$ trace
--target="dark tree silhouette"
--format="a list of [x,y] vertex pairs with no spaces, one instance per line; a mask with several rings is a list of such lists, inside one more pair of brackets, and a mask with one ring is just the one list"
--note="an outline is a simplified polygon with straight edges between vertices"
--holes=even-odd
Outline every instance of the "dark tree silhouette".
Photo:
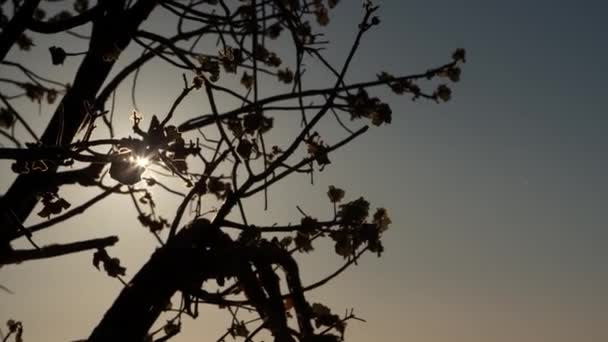
[[[368,92],[372,87],[385,86],[414,100],[449,101],[452,90],[445,83],[458,81],[466,53],[458,48],[446,64],[418,73],[396,76],[383,71],[373,80],[350,84],[344,80],[364,34],[379,24],[375,5],[364,1],[361,20],[349,52],[342,65],[332,66],[323,55],[324,39],[321,32],[338,0],[189,0],[100,0],[93,6],[87,1],[1,0],[0,70],[17,69],[18,78],[0,77],[0,133],[3,138],[0,158],[12,160],[12,171],[18,175],[0,202],[0,266],[91,250],[94,265],[126,285],[87,341],[164,341],[179,333],[182,315],[197,317],[199,304],[208,303],[230,311],[235,319],[221,340],[231,335],[251,340],[262,330],[268,330],[276,341],[337,341],[343,339],[346,320],[358,318],[351,311],[340,317],[321,304],[307,302],[305,292],[324,285],[352,265],[364,252],[382,254],[381,236],[391,222],[384,208],[370,213],[370,205],[363,197],[346,202],[344,190],[331,186],[327,194],[334,213],[327,219],[316,219],[303,212],[299,225],[261,226],[250,221],[242,200],[255,197],[267,204],[267,190],[290,175],[319,173],[329,164],[333,153],[368,130],[368,123],[377,126],[392,123],[390,106]],[[62,224],[108,197],[125,195],[132,197],[140,223],[156,236],[159,247],[131,280],[124,280],[125,268],[105,249],[119,242],[116,236],[39,247],[34,240],[37,232]],[[153,59],[163,59],[185,83],[182,92],[168,102],[169,111],[161,117],[152,116],[147,128],[142,127],[142,113],[132,111],[132,137],[117,137],[114,133],[114,97],[119,85],[137,74],[140,68]],[[35,40],[62,34],[69,34],[89,41],[85,52],[71,52],[67,46],[51,46],[48,59],[56,66],[75,55],[85,55],[69,86],[32,71],[31,66],[10,59],[10,50],[28,50]],[[313,240],[329,239],[346,263],[326,278],[309,285],[303,284],[294,254],[313,251]],[[24,96],[37,106],[45,102],[56,110],[41,136],[35,132],[13,103]],[[300,127],[288,143],[276,145],[267,137],[278,111],[299,117]],[[172,219],[165,219],[156,214],[149,186],[183,197]],[[180,123],[173,122],[183,100],[196,93],[210,103],[205,112]],[[305,64],[312,60],[336,79],[324,88],[308,88],[304,81]],[[58,191],[67,185],[101,189],[101,193],[82,204],[70,204]],[[176,35],[155,32],[146,23],[156,10],[176,24]],[[182,298],[173,318],[158,331],[150,330],[176,294]],[[342,136],[321,136],[317,127],[325,117],[334,118],[344,130]],[[115,64],[132,45],[145,50],[116,71]],[[259,93],[275,80],[290,90],[266,97]],[[28,226],[23,226],[38,204],[42,210],[34,213],[48,220]],[[22,238],[30,240],[32,249],[15,249],[10,242]],[[22,323],[10,320],[9,332],[19,340]],[[217,101],[219,96],[239,102],[236,107],[224,108]],[[255,313],[259,318],[250,322],[241,321],[238,311]],[[53,2],[54,17],[45,18],[44,2]],[[209,196],[219,203],[215,211],[200,202]],[[146,170],[164,171],[165,175],[154,178],[143,175]],[[211,292],[205,283],[214,279],[220,287]],[[361,126],[353,130],[343,123],[346,118]],[[165,178],[178,178],[183,192]],[[199,47],[205,41],[215,45],[214,50]],[[287,50],[292,56],[280,56],[272,50]],[[289,65],[282,59],[287,57],[295,61]]]

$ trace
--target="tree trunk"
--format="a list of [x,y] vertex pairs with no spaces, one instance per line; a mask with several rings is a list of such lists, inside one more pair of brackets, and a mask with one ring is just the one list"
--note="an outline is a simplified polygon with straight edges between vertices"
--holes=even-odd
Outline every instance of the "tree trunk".
[[123,290],[88,339],[89,342],[126,341],[143,341],[154,323],[178,290],[200,288],[203,281],[217,276],[217,272],[226,270],[225,263],[228,249],[232,241],[229,237],[218,229],[211,226],[207,220],[199,220],[184,228],[164,246],[157,250]]
[[[80,66],[71,87],[58,106],[41,139],[42,144],[49,146],[69,144],[73,140],[82,124],[89,114],[86,109],[86,103],[94,104],[96,96],[111,70],[115,61],[104,58],[105,54],[111,51],[119,52],[125,49],[130,42],[131,36],[148,16],[156,4],[157,0],[140,0],[127,11],[120,9],[113,11],[109,8],[103,17],[94,19],[91,39],[88,52]],[[16,237],[18,230],[13,218],[18,219],[20,224],[25,221],[38,201],[36,188],[31,184],[42,184],[46,181],[51,181],[58,167],[51,167],[42,175],[23,174],[18,176],[9,189],[3,196],[0,204],[5,214],[0,216],[0,250],[10,249],[10,241]],[[120,5],[124,1],[115,1]]]
[[33,15],[41,0],[27,0],[22,3],[13,19],[5,27],[0,34],[0,61],[4,61],[4,59],[10,50],[26,29],[28,24],[32,19]]

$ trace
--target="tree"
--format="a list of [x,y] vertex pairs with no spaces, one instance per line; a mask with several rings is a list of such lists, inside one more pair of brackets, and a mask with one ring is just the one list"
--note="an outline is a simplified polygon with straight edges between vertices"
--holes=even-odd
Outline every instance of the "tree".
[[[419,73],[395,76],[384,71],[368,82],[349,83],[344,80],[364,34],[378,25],[377,6],[365,0],[361,21],[345,61],[336,68],[323,55],[324,40],[321,33],[338,1],[262,0],[237,1],[209,0],[182,2],[171,0],[100,1],[91,7],[87,0],[61,1],[50,8],[57,14],[48,19],[42,0],[2,1],[0,56],[3,69],[14,70],[15,78],[2,78],[0,132],[9,147],[0,148],[0,158],[11,160],[16,179],[1,199],[0,266],[91,250],[94,265],[126,285],[87,341],[164,341],[179,333],[181,316],[197,316],[200,303],[208,303],[230,311],[234,318],[223,339],[230,335],[250,339],[267,329],[276,341],[335,341],[343,339],[346,320],[358,318],[351,312],[339,317],[321,303],[309,304],[304,293],[330,282],[367,252],[383,253],[381,238],[391,221],[384,207],[371,212],[370,203],[362,197],[347,201],[344,190],[331,186],[327,193],[334,214],[321,220],[301,210],[300,224],[264,226],[253,222],[243,202],[253,199],[268,205],[268,188],[295,174],[316,175],[329,165],[333,153],[367,131],[369,123],[376,127],[392,123],[392,112],[388,104],[368,93],[373,87],[388,86],[394,93],[411,96],[411,100],[449,101],[452,92],[446,83],[458,81],[466,52],[458,48],[448,63]],[[139,222],[157,238],[159,246],[144,266],[128,281],[124,279],[126,269],[107,249],[119,241],[116,236],[38,247],[35,233],[60,225],[109,196],[131,196]],[[134,99],[139,68],[156,58],[165,61],[185,84],[175,98],[167,99],[168,111],[162,116],[153,115],[143,128],[143,113],[132,110],[131,136],[116,136],[114,98],[121,84],[132,78]],[[67,46],[50,46],[48,59],[59,68],[66,59],[84,55],[70,85],[52,80],[9,58],[16,49],[29,51],[35,39],[71,35],[87,41],[86,51],[70,51]],[[294,254],[312,252],[314,240],[330,240],[345,263],[327,278],[304,286]],[[54,114],[40,137],[30,125],[27,115],[13,104],[25,97],[34,105],[54,107]],[[182,197],[171,220],[161,217],[156,211],[151,187]],[[280,128],[274,122],[279,113],[295,117],[297,132],[285,143],[275,143],[269,133]],[[194,96],[203,97],[208,104],[203,113],[178,124],[174,118],[185,100]],[[318,66],[336,79],[324,88],[307,88],[304,74],[308,65]],[[101,189],[101,193],[82,204],[72,205],[61,190],[71,186]],[[160,34],[145,26],[158,11],[175,23],[177,35]],[[168,311],[176,313],[160,330],[151,330],[161,314]],[[343,130],[340,134],[322,132],[327,120],[335,120]],[[10,243],[19,238],[29,239],[32,249],[15,249]],[[38,204],[36,215],[47,219],[39,223],[23,226]],[[9,331],[19,339],[22,323],[10,320]],[[255,313],[259,319],[246,323],[237,311]],[[169,303],[177,293],[181,296],[179,308],[171,309]],[[142,47],[141,56],[130,57],[129,50]],[[353,130],[344,122],[346,117],[361,127]],[[265,95],[278,82],[283,90]],[[210,280],[219,284],[215,292],[211,290]],[[152,177],[146,171],[164,172]],[[295,61],[285,63],[286,54]]]

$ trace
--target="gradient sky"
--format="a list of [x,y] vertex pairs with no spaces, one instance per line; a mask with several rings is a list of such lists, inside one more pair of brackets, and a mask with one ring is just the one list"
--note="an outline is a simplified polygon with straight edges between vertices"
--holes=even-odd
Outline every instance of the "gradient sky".
[[[605,63],[608,59],[606,39],[608,5],[602,1],[446,1],[390,1],[380,1],[382,25],[366,36],[348,81],[371,79],[382,69],[396,74],[416,72],[448,61],[454,48],[466,47],[468,55],[461,82],[454,86],[453,100],[446,104],[414,102],[379,88],[372,92],[390,102],[394,113],[392,126],[376,128],[332,158],[332,165],[318,175],[315,186],[309,186],[307,178],[297,177],[271,192],[271,211],[255,215],[259,222],[299,221],[298,204],[311,213],[331,215],[324,201],[328,184],[343,187],[351,198],[366,196],[374,206],[387,206],[394,222],[385,236],[386,253],[380,258],[370,255],[330,286],[310,294],[312,299],[328,303],[337,313],[352,307],[369,322],[349,324],[346,341],[485,342],[602,342],[608,340],[608,237],[606,213],[608,206],[608,134]],[[63,341],[86,337],[122,287],[91,266],[91,252],[56,259],[0,268],[0,283],[15,291],[14,296],[0,292],[0,322],[12,317],[24,321],[26,341]],[[62,242],[120,233],[121,241],[110,253],[121,258],[131,276],[155,247],[153,238],[137,225],[126,197],[105,202],[67,224],[39,234],[40,241]],[[143,70],[137,102],[144,113],[163,112],[178,93],[182,77],[158,62]],[[360,16],[359,1],[343,0],[333,14],[327,37],[334,43],[327,53],[334,62],[342,61]],[[224,328],[227,316],[204,312],[197,321],[187,321],[182,334],[175,341],[212,340]],[[320,245],[319,252],[301,259],[306,284],[331,271],[341,260]],[[38,68],[63,77],[51,65],[45,48],[58,42],[37,42],[36,52],[25,57],[39,64]],[[124,121],[131,106],[127,84],[118,98]],[[166,217],[173,213],[174,198],[159,198]],[[201,111],[195,102],[185,106],[177,120]],[[90,192],[71,194],[68,199],[75,204],[94,195]],[[318,73],[312,83],[329,84],[333,79]],[[13,175],[2,170],[2,189],[6,189]],[[40,118],[38,132],[46,122]]]

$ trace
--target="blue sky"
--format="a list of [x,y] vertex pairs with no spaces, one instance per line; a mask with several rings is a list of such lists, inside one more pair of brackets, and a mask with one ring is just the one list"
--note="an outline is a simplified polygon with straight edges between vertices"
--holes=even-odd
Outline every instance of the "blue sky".
[[[381,1],[381,26],[366,36],[348,81],[373,78],[382,69],[395,74],[417,72],[448,61],[454,48],[466,47],[468,55],[461,82],[454,86],[453,100],[445,104],[414,102],[379,88],[373,92],[390,102],[393,109],[393,125],[377,128],[332,158],[332,165],[319,175],[315,187],[308,186],[308,179],[294,179],[271,193],[271,210],[257,218],[261,221],[298,221],[297,204],[315,213],[326,213],[326,205],[318,203],[331,183],[346,189],[348,197],[366,196],[374,206],[388,207],[394,222],[385,236],[387,253],[380,259],[370,255],[345,276],[311,296],[329,303],[337,312],[353,307],[368,323],[351,323],[346,340],[356,342],[372,340],[431,342],[469,342],[606,341],[608,337],[608,258],[606,220],[608,200],[608,134],[605,62],[608,58],[605,34],[608,30],[606,3],[598,1],[412,1]],[[0,320],[13,316],[24,321],[31,340],[65,340],[85,337],[121,287],[91,268],[88,254],[0,269],[0,283],[16,290],[13,296],[0,294]],[[74,240],[92,235],[82,227],[93,217],[102,227],[93,236],[121,233],[121,244],[113,249],[134,273],[154,247],[152,238],[132,227],[135,217],[122,212],[117,201],[103,203],[90,214],[54,231],[54,240]],[[342,61],[360,16],[359,2],[342,0],[332,17],[327,37],[334,43],[327,52],[332,61]],[[167,91],[167,74],[154,67],[141,83],[140,103],[144,112],[154,111],[168,102],[155,96]],[[188,324],[176,342],[211,336],[225,318],[203,318]],[[328,272],[339,260],[321,252],[303,258],[303,273],[311,280]],[[319,73],[311,82],[328,83],[332,78]],[[121,103],[126,114],[131,107],[127,90]],[[91,299],[83,313],[81,298]],[[164,206],[167,213],[173,212],[170,202]]]

